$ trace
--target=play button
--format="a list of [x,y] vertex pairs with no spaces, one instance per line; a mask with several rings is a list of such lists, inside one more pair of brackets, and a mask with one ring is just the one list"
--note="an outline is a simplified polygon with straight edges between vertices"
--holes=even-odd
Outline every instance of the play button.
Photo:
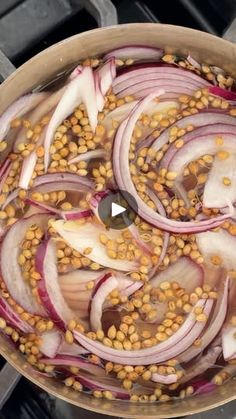
[[126,211],[126,208],[122,207],[122,206],[113,202],[112,201],[111,208],[111,216],[113,217],[118,215]]
[[136,202],[132,195],[125,191],[117,190],[119,191],[112,191],[101,200],[98,207],[98,211],[100,219],[104,223],[107,228],[118,229],[124,229],[128,227],[133,223],[138,212],[138,207]]

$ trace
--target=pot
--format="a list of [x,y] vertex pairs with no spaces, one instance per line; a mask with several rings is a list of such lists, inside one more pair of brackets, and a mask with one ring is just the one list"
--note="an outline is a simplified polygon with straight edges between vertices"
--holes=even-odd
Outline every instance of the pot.
[[[82,59],[99,55],[116,47],[126,44],[128,39],[129,44],[145,44],[164,48],[167,53],[186,55],[190,52],[192,57],[198,61],[222,67],[236,77],[236,45],[206,33],[186,28],[169,25],[142,23],[140,24],[129,24],[97,29],[71,37],[45,50],[31,59],[15,71],[0,87],[0,114],[13,102],[20,96],[43,84]],[[183,416],[199,412],[205,411],[236,399],[236,380],[231,380],[208,395],[199,395],[182,400],[160,404],[136,404],[119,401],[112,401],[97,399],[83,393],[79,393],[50,378],[40,376],[25,360],[21,354],[2,336],[0,336],[0,354],[21,374],[46,391],[70,403],[88,410],[114,416],[126,418],[167,418]]]

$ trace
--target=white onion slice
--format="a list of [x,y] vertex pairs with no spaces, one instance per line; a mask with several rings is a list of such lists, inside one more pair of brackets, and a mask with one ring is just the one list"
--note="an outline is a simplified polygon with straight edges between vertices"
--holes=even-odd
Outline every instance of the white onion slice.
[[[204,207],[213,208],[223,208],[227,206],[230,201],[233,204],[236,200],[236,154],[230,154],[229,157],[224,160],[221,159],[216,156],[215,157],[212,167],[209,172],[207,182],[206,180],[203,196],[203,203]],[[229,179],[231,183],[228,186],[223,183],[224,178]]]
[[38,248],[36,256],[35,264],[37,272],[41,275],[41,279],[39,282],[38,290],[39,296],[45,309],[48,313],[51,318],[60,328],[65,329],[66,324],[71,320],[75,318],[75,314],[69,307],[64,299],[59,287],[58,280],[57,265],[56,252],[56,248],[54,243],[52,239],[43,241]]
[[30,285],[23,279],[21,269],[18,263],[18,257],[20,253],[20,245],[24,238],[26,232],[29,227],[35,224],[43,230],[47,227],[47,222],[49,218],[48,214],[38,214],[21,220],[12,225],[12,226],[4,238],[1,247],[1,275],[12,298],[26,310],[31,313],[45,315],[45,311],[33,295]]
[[91,327],[93,331],[97,331],[102,329],[102,325],[101,320],[102,316],[103,306],[107,297],[114,289],[118,288],[118,283],[117,279],[113,276],[109,274],[108,274],[103,277],[99,281],[96,286],[96,289],[92,296],[90,308],[90,321]]
[[178,377],[177,374],[172,374],[164,375],[157,373],[152,373],[151,381],[152,380],[154,382],[163,384],[168,385],[175,383],[178,381]]
[[0,120],[0,142],[4,139],[8,132],[10,128],[11,121],[16,118],[20,118],[21,117],[32,109],[36,107],[40,102],[48,96],[48,94],[44,92],[40,93],[34,93],[23,96],[20,98],[7,108],[7,110],[1,115]]
[[[195,137],[195,142],[194,139],[190,141],[177,151],[174,156],[169,163],[168,167],[169,171],[173,171],[179,174],[181,174],[185,166],[192,161],[197,159],[206,154],[214,155],[219,151],[219,147],[216,144],[215,140],[217,136],[221,135],[220,131],[217,133],[208,135],[204,134],[200,137]],[[236,150],[236,145],[235,134],[231,134],[223,133],[224,141],[224,149],[230,153],[235,152]]]
[[51,331],[45,332],[40,336],[40,340],[39,349],[41,353],[50,358],[54,358],[58,352],[59,349],[62,341],[62,337],[61,333],[57,330],[53,330]]
[[[132,101],[124,104],[116,108],[107,114],[104,119],[103,124],[108,131],[113,130],[113,124],[112,126],[113,121],[120,122],[126,118],[127,116],[134,108],[138,103],[137,99]],[[165,100],[159,103],[154,100],[145,106],[145,114],[150,115],[157,113],[161,113],[166,114],[170,109],[179,108],[179,104],[175,101]],[[142,125],[142,130],[144,133],[144,128]]]
[[[139,102],[126,120],[121,123],[116,133],[113,151],[113,166],[115,178],[120,189],[121,190],[129,190],[129,193],[132,194],[138,205],[138,212],[141,218],[145,219],[149,223],[166,231],[170,231],[178,233],[185,233],[205,231],[217,226],[230,217],[234,211],[230,207],[230,212],[226,214],[206,220],[200,221],[176,221],[162,216],[149,207],[140,197],[136,190],[131,176],[129,164],[129,149],[134,128],[137,121],[147,105],[151,101],[156,97],[161,95],[165,92],[160,89],[152,93]],[[130,199],[129,205],[134,206]],[[231,139],[229,135],[227,140]],[[190,148],[196,150],[193,146]]]
[[[185,128],[191,124],[196,130],[198,127],[205,126],[205,128],[209,128],[210,124],[212,127],[216,124],[222,124],[235,125],[236,121],[234,117],[224,113],[222,114],[212,110],[204,112],[185,117],[184,117],[176,122],[171,126],[162,132],[158,138],[154,140],[152,144],[152,148],[156,151],[160,150],[163,146],[169,142],[170,132],[173,126],[177,126],[179,128]],[[149,157],[147,160],[150,161]],[[182,137],[185,138],[185,136]]]
[[203,255],[206,263],[211,264],[209,265],[214,266],[214,256],[220,257],[221,265],[230,270],[236,270],[236,237],[231,235],[224,229],[220,229],[219,231],[214,231],[204,232],[196,235],[196,239],[198,247],[200,251]]
[[204,272],[200,265],[196,263],[188,257],[180,257],[175,263],[171,265],[166,269],[158,274],[153,278],[152,278],[150,282],[153,287],[158,287],[161,283],[165,281],[172,282],[178,282],[181,287],[185,289],[187,293],[193,292],[197,287],[202,286],[203,281],[204,277]]
[[79,162],[80,161],[88,161],[92,159],[103,158],[107,155],[107,154],[106,150],[102,149],[98,149],[94,150],[91,150],[86,153],[78,155],[67,162],[70,164],[74,164]]
[[98,376],[105,376],[106,374],[103,368],[99,365],[97,365],[80,357],[61,355],[57,355],[56,357],[52,359],[48,359],[42,358],[42,363],[53,365],[61,367],[66,366],[70,367],[73,366],[83,370],[89,373],[90,374]]
[[181,378],[180,383],[182,384],[187,382],[191,380],[195,377],[199,375],[204,373],[209,368],[213,367],[222,351],[222,350],[221,346],[214,346],[216,347],[211,347],[207,350],[206,354],[201,357],[199,361],[198,359],[191,368],[190,366],[185,372],[184,376]]
[[90,67],[86,66],[74,79],[70,81],[60,101],[57,106],[48,126],[46,133],[44,145],[45,149],[44,163],[45,165],[45,171],[47,171],[50,159],[50,147],[56,128],[61,124],[63,120],[73,112],[76,106],[78,106],[82,103],[84,103],[88,114],[88,116],[92,130],[95,131],[97,123],[97,118],[98,112],[96,104],[96,96],[95,87],[92,69]]
[[222,341],[223,355],[225,360],[233,359],[236,358],[236,338],[235,340],[236,332],[236,327],[232,325],[229,324],[225,326],[222,331]]
[[107,92],[108,92],[112,85],[112,83],[116,76],[116,69],[115,58],[111,57],[99,68],[98,68],[94,74],[94,77],[96,93],[97,107],[100,112],[102,111],[105,103],[105,96]]
[[[128,261],[116,259],[112,259],[108,256],[106,252],[106,248],[102,245],[99,239],[99,234],[106,234],[106,229],[100,225],[96,224],[87,223],[82,225],[75,222],[65,222],[62,220],[58,220],[52,223],[52,225],[57,232],[72,248],[83,254],[84,249],[88,248],[92,249],[90,253],[86,256],[91,260],[99,264],[102,266],[121,271],[132,271],[137,269],[137,261]],[[109,239],[116,239],[120,234],[120,232],[115,230],[109,230]]]
[[27,189],[29,188],[29,184],[32,177],[37,160],[37,155],[35,151],[33,151],[30,155],[25,158],[24,158],[20,176],[19,183],[19,187],[23,189]]
[[205,300],[199,300],[179,330],[167,340],[156,345],[150,348],[130,351],[118,350],[104,346],[102,343],[92,340],[86,336],[79,332],[75,331],[74,332],[75,339],[83,346],[90,351],[104,359],[112,362],[116,362],[120,364],[137,365],[147,365],[147,364],[163,362],[171,358],[176,356],[191,346],[193,342],[198,338],[205,326],[205,323],[196,322],[194,311],[195,307],[203,307],[203,311],[208,317],[212,309],[213,301],[209,299],[205,304]]
[[116,383],[114,379],[106,379],[106,381],[100,379],[99,381],[95,380],[94,378],[87,375],[86,376],[80,373],[77,375],[76,380],[80,382],[85,388],[92,390],[100,390],[104,391],[107,390],[111,392],[115,398],[123,400],[128,400],[130,399],[130,395],[128,391],[124,389],[123,389]]
[[221,272],[220,279],[221,283],[220,284],[220,288],[223,288],[223,294],[220,289],[218,300],[217,299],[211,320],[206,329],[200,337],[201,339],[201,345],[197,347],[193,346],[188,349],[184,352],[178,357],[179,362],[187,362],[199,355],[217,336],[220,331],[225,320],[226,315],[227,311],[227,307],[229,288],[229,281],[228,277],[225,281],[222,281],[223,277]]
[[71,355],[73,356],[84,355],[88,353],[88,351],[78,344],[77,343],[69,344],[64,340],[61,343],[61,344],[58,351],[58,355]]
[[82,270],[80,269],[64,274],[59,275],[59,282],[61,289],[70,291],[72,292],[79,289],[80,290],[84,290],[88,289],[86,287],[87,283],[91,281],[95,281],[103,275],[104,275],[106,271],[100,271],[98,272],[90,270]]

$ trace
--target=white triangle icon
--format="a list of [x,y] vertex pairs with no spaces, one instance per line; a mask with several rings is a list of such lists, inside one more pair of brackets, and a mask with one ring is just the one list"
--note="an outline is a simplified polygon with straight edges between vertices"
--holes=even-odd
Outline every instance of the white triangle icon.
[[118,215],[126,211],[127,209],[118,204],[117,204],[113,202],[112,201],[111,210],[111,216],[113,217]]

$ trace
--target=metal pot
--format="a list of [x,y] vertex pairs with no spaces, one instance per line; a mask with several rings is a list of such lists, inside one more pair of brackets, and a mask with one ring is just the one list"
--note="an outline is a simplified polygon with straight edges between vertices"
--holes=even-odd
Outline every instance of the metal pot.
[[[146,44],[152,46],[163,47],[167,52],[185,55],[189,53],[198,61],[222,67],[236,77],[236,45],[230,42],[202,32],[186,28],[169,25],[142,23],[144,24],[129,24],[97,29],[71,37],[45,50],[31,59],[14,72],[0,87],[0,114],[14,101],[20,96],[51,79],[64,70],[82,59],[99,55],[116,47],[126,44]],[[208,395],[200,395],[182,400],[160,404],[136,404],[119,401],[110,401],[97,399],[83,393],[78,393],[56,381],[50,378],[40,376],[25,360],[23,356],[2,336],[0,336],[0,354],[20,373],[46,391],[68,402],[91,411],[99,412],[104,414],[126,418],[168,418],[188,415],[210,409],[236,399],[236,380],[231,380]]]

